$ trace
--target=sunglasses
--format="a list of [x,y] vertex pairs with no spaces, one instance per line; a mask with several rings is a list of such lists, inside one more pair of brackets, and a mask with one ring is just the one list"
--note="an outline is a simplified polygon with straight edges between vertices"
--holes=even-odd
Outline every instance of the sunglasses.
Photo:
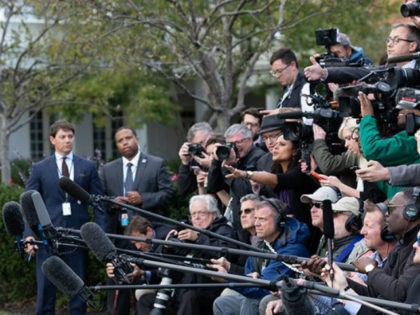
[[322,202],[314,202],[313,201],[312,206],[318,208],[322,208]]
[[254,208],[247,208],[243,210],[240,210],[240,215],[242,215],[242,213],[249,214],[253,211],[254,211]]

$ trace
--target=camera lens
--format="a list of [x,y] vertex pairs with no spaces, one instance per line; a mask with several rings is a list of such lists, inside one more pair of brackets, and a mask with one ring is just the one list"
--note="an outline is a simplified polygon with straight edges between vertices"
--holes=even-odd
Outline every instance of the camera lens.
[[218,147],[217,146],[216,152],[215,152],[218,159],[221,160],[226,160],[230,155],[230,147],[228,146],[223,145]]

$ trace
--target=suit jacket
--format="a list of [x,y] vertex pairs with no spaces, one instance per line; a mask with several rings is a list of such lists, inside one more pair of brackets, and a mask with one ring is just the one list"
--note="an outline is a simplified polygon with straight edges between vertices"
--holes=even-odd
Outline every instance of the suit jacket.
[[[66,193],[59,187],[59,175],[55,155],[53,155],[33,165],[31,171],[30,176],[26,184],[26,190],[37,190],[41,195],[44,201],[53,225],[57,227],[64,227],[78,229],[85,223],[89,221],[89,215],[87,206],[79,204],[73,197],[67,195],[67,200],[71,205],[71,215],[67,216],[62,216],[62,205],[66,200]],[[74,178],[74,182],[91,194],[99,195],[103,194],[102,188],[95,164],[91,161],[81,158],[73,154]],[[105,215],[96,208],[94,210],[96,223],[105,229]],[[27,225],[24,233],[25,237],[34,234]]]
[[[144,202],[139,206],[143,209],[161,214],[165,212],[165,208],[171,201],[175,195],[170,176],[165,167],[166,165],[165,161],[161,158],[143,153],[141,153],[139,159],[133,189],[139,193],[142,197]],[[123,186],[124,182],[123,175],[123,164],[122,157],[106,164],[100,172],[100,177],[104,188],[105,194],[112,197],[123,196]],[[118,219],[118,212],[108,208],[107,213],[108,232],[113,233],[117,232],[119,224]],[[154,220],[150,217],[149,219]]]
[[284,100],[280,99],[277,104],[277,107],[285,108],[286,107],[301,108],[301,91],[306,82],[304,75],[300,72],[299,72],[297,77],[296,80],[293,85],[292,90]]

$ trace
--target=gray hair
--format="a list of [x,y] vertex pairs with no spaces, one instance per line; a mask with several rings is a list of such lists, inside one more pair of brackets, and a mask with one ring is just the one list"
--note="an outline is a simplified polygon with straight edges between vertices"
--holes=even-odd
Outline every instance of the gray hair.
[[207,210],[212,213],[216,213],[217,217],[221,216],[220,215],[220,211],[218,207],[217,201],[212,195],[206,194],[202,194],[204,195],[196,195],[192,197],[191,198],[189,202],[189,209],[191,213],[191,207],[192,203],[197,201],[201,201],[206,203],[208,209]]
[[213,133],[213,130],[209,123],[205,122],[197,122],[189,128],[188,132],[186,137],[188,142],[191,142],[194,137],[195,137],[196,133],[200,131],[207,132],[209,135]]
[[252,137],[252,133],[250,129],[249,129],[245,126],[241,124],[233,124],[226,130],[224,134],[225,138],[226,138],[230,137],[239,133],[243,135],[244,138],[248,138]]
[[242,203],[246,201],[254,201],[258,202],[262,200],[261,199],[260,196],[257,195],[253,193],[249,193],[251,194],[244,195],[240,200],[240,203]]

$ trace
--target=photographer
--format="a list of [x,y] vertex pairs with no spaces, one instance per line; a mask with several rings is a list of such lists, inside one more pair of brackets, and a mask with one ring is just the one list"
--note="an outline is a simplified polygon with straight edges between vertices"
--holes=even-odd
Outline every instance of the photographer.
[[209,170],[207,188],[207,193],[216,193],[221,190],[226,188],[226,184],[229,188],[229,193],[230,197],[229,205],[224,215],[232,218],[232,222],[236,231],[241,231],[239,214],[240,206],[240,198],[245,195],[252,192],[249,180],[245,179],[234,179],[224,178],[228,171],[221,166],[223,161],[223,166],[228,165],[235,166],[239,169],[246,171],[256,170],[257,161],[265,152],[254,145],[252,138],[252,133],[246,126],[239,124],[232,124],[226,131],[224,135],[227,143],[229,144],[230,153],[228,157],[222,161],[218,158],[214,159]]
[[351,64],[355,64],[359,63],[362,65],[368,65],[372,64],[369,58],[365,57],[363,48],[361,47],[352,46],[348,35],[344,33],[341,33],[337,31],[336,42],[335,44],[327,45],[328,51],[336,56],[336,57],[345,59]]
[[197,166],[206,170],[210,167],[211,161],[210,157],[204,152],[204,145],[213,133],[212,127],[206,122],[199,122],[191,126],[187,134],[187,141],[181,147],[178,154],[181,160],[181,164],[179,167],[178,188],[179,194],[185,196],[195,191],[197,186],[196,177],[192,166]]
[[[321,80],[325,82],[330,82],[342,84],[351,82],[357,80],[370,73],[371,69],[362,67],[340,67],[322,68],[313,56],[309,58],[312,64],[304,69],[304,74],[308,81],[312,81]],[[405,55],[419,51],[420,47],[420,30],[414,26],[409,24],[396,24],[392,26],[390,34],[386,40],[387,58],[390,58]],[[418,60],[414,59],[408,61],[404,61],[397,63],[397,67],[419,69],[420,65]]]

